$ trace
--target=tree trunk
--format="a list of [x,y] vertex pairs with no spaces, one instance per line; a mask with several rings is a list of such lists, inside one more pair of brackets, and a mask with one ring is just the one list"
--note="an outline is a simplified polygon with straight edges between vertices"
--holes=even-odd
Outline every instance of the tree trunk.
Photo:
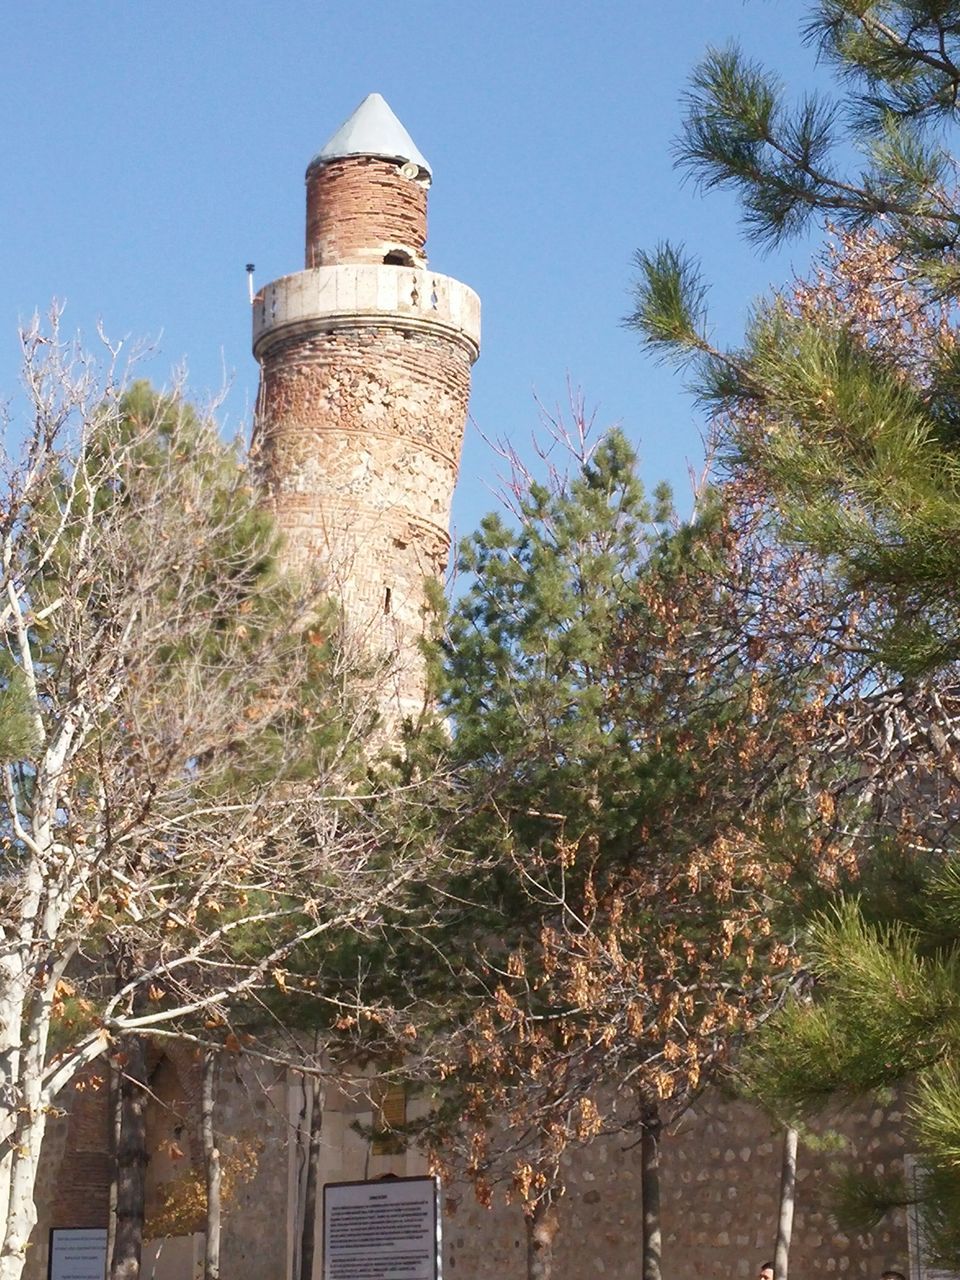
[[322,1133],[324,1094],[323,1084],[319,1075],[313,1075],[309,1082],[310,1113],[309,1118],[309,1135],[305,1184],[300,1259],[300,1280],[312,1280],[314,1266],[318,1180]]
[[794,1128],[790,1127],[785,1130],[782,1157],[778,1228],[774,1259],[774,1280],[788,1280],[789,1253],[792,1235],[795,1200],[796,1167],[798,1140],[798,1131]]
[[110,1176],[106,1252],[106,1259],[112,1259],[115,1245],[118,1186],[118,1162],[122,1115],[121,1068],[115,1055],[111,1055],[109,1059],[108,1077],[109,1081],[109,1113],[110,1119],[109,1142]]
[[31,1109],[22,1124],[17,1124],[12,1140],[16,1143],[11,1161],[7,1220],[5,1226],[5,1236],[0,1254],[0,1280],[19,1280],[25,1267],[31,1232],[38,1219],[34,1194],[38,1163],[45,1127],[45,1114]]
[[120,1104],[121,1118],[117,1157],[117,1198],[114,1246],[110,1264],[110,1280],[140,1280],[145,1208],[145,1175],[148,1158],[146,1140],[147,1079],[146,1056],[147,1043],[144,1037],[134,1034],[122,1037],[120,1044],[121,1057]]
[[661,1280],[661,1226],[660,1203],[660,1141],[662,1126],[657,1107],[648,1105],[644,1107],[642,1115],[641,1147],[642,1249],[642,1280]]
[[215,1139],[214,1120],[216,1087],[219,1074],[219,1056],[215,1050],[207,1049],[204,1053],[203,1061],[201,1095],[201,1124],[206,1193],[205,1247],[204,1256],[204,1280],[219,1280],[220,1270],[221,1217],[221,1170],[220,1153]]
[[2,1223],[3,1237],[0,1247],[0,1280],[19,1280],[25,1266],[31,1233],[37,1221],[36,1196],[36,1178],[49,1108],[42,1081],[52,1000],[52,985],[48,980],[30,1001],[24,1000],[20,1050],[6,1060],[20,1076],[18,1080],[10,1076],[9,1102],[5,1106],[7,1123],[0,1132],[0,1152],[3,1156],[3,1190],[7,1213]]
[[526,1215],[527,1243],[527,1280],[551,1280],[553,1263],[553,1243],[559,1224],[556,1206],[550,1201],[538,1201],[530,1214]]
[[19,1107],[19,1093],[22,1022],[21,980],[16,956],[0,958],[0,1229],[5,1239],[10,1197],[14,1146],[13,1138]]

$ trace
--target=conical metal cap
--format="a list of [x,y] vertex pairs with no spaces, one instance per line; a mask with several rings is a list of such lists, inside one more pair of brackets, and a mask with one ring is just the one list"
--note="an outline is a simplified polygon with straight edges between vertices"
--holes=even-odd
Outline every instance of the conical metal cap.
[[370,93],[311,161],[307,171],[335,159],[351,156],[371,156],[416,164],[428,177],[433,177],[430,165],[413,142],[409,134],[382,96],[377,93]]

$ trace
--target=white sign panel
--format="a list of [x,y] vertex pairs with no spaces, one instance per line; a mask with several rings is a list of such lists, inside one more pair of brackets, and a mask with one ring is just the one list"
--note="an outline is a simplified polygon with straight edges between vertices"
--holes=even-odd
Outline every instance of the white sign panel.
[[429,1177],[326,1184],[324,1188],[324,1280],[439,1280],[440,1233],[437,1206],[438,1193],[436,1179]]
[[51,1231],[50,1244],[49,1280],[104,1280],[106,1265],[107,1229],[55,1229]]

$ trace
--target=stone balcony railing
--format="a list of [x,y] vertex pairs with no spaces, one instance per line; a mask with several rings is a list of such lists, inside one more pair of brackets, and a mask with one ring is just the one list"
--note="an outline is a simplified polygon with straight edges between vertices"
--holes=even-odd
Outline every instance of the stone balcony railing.
[[480,300],[475,292],[457,280],[423,269],[377,264],[341,264],[304,270],[278,279],[262,287],[253,303],[253,351],[260,360],[276,342],[293,337],[369,323],[407,330],[437,332],[465,345],[473,361],[478,356],[480,336]]

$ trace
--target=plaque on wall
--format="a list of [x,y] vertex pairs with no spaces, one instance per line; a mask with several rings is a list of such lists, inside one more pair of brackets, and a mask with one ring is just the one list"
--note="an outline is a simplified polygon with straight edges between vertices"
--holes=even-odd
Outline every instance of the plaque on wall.
[[48,1272],[49,1280],[104,1280],[106,1265],[107,1231],[104,1227],[84,1229],[53,1229],[50,1233],[49,1261]]
[[407,1177],[381,1180],[325,1184],[323,1195],[323,1280],[440,1280],[440,1216],[438,1210],[438,1183],[434,1177]]

